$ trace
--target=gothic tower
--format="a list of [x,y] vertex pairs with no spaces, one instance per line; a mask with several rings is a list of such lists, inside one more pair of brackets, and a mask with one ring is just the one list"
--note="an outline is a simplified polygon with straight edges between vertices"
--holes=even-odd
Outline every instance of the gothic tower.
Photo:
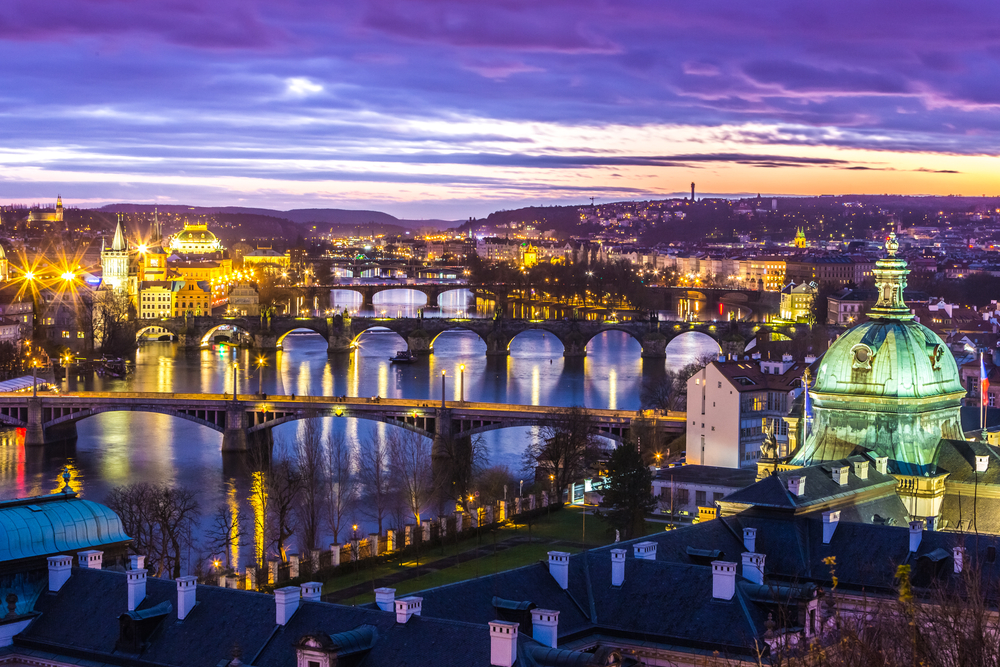
[[115,234],[110,248],[105,247],[102,241],[101,261],[103,273],[103,288],[122,290],[128,288],[129,268],[129,262],[128,243],[124,234],[121,214],[119,214]]

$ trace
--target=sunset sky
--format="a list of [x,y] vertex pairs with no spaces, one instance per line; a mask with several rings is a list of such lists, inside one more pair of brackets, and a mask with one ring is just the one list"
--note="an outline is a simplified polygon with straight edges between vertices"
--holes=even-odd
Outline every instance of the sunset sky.
[[829,194],[833,193],[1000,194],[1000,5],[980,2],[865,1],[809,2],[518,0],[463,2],[448,0],[157,0],[4,0],[0,5],[0,202],[51,202],[60,193],[68,205],[87,206],[116,202],[379,209],[401,217],[457,219],[523,205],[642,199],[685,192],[695,180],[700,193]]

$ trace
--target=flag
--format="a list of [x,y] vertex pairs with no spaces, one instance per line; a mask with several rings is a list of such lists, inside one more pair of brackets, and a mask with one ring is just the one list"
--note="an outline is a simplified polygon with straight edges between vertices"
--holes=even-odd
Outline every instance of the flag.
[[985,368],[984,356],[981,352],[980,361],[980,383],[981,403],[985,404],[986,396],[989,386],[989,382],[986,369]]

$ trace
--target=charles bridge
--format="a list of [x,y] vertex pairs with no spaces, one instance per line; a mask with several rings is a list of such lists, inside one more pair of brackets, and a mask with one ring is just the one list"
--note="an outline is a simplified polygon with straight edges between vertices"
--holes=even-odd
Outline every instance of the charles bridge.
[[[271,430],[279,425],[303,419],[327,417],[367,419],[401,427],[434,440],[436,450],[446,441],[467,438],[487,431],[509,427],[557,425],[576,413],[571,408],[425,399],[404,399],[347,397],[238,395],[110,392],[81,392],[55,395],[0,394],[0,424],[25,430],[25,446],[35,446],[75,439],[77,422],[107,412],[141,412],[165,414],[199,424],[223,434],[222,452],[239,452],[272,442]],[[636,428],[657,437],[673,438],[685,431],[685,412],[585,409],[585,413],[599,434],[616,441],[626,440]]]
[[763,325],[751,322],[693,322],[569,320],[402,318],[378,318],[338,315],[325,317],[284,317],[262,318],[194,317],[157,320],[139,331],[140,335],[147,329],[156,327],[173,335],[182,347],[196,348],[211,343],[214,335],[224,327],[241,332],[252,341],[254,348],[264,350],[279,349],[285,336],[294,331],[311,331],[327,339],[329,353],[350,352],[364,332],[374,329],[388,329],[398,334],[412,353],[419,355],[432,353],[435,339],[444,331],[467,330],[476,334],[485,342],[487,357],[507,357],[512,340],[519,334],[531,330],[544,331],[556,337],[563,344],[565,357],[585,358],[587,345],[592,338],[606,331],[621,331],[631,336],[642,345],[642,358],[665,358],[667,344],[679,335],[694,331],[713,337],[725,353],[742,353],[744,344],[759,332],[763,326],[779,335],[792,337],[801,330],[808,330],[808,325]]

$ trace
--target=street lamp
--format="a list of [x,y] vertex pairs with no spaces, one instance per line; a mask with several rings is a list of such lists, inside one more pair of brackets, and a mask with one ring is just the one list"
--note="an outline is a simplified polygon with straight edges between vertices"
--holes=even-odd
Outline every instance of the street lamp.
[[263,369],[267,364],[267,359],[263,355],[259,355],[256,360],[256,364],[259,370],[258,394],[262,394],[262,377]]
[[460,402],[464,404],[464,372],[465,368],[464,364],[460,364]]
[[238,389],[238,376],[239,364],[236,360],[233,363],[233,376],[234,396],[233,401],[237,403]]
[[441,406],[443,410],[446,406],[446,396],[445,392],[446,388],[446,374],[445,370],[441,370],[441,380],[442,402]]

